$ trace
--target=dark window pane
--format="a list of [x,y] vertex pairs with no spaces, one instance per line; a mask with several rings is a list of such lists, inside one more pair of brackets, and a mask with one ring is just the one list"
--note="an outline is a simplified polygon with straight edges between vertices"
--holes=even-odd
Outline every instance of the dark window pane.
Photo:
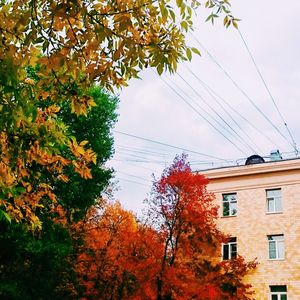
[[272,295],[271,299],[274,300],[279,300],[277,296],[278,295]]
[[229,245],[225,244],[224,246],[223,244],[223,260],[228,260],[229,258]]
[[223,216],[229,216],[229,203],[228,202],[224,202],[223,205]]
[[287,295],[281,295],[281,296],[280,300],[287,300]]
[[273,292],[286,292],[287,290],[287,289],[286,285],[279,285],[275,286],[270,286],[270,291]]

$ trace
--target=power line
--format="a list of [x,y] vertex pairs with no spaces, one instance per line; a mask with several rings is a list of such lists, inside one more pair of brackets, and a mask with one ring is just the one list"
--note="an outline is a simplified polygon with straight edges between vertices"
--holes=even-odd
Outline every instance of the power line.
[[257,148],[260,148],[251,138],[248,134],[238,123],[231,115],[223,106],[218,100],[219,99],[223,102],[234,112],[248,124],[256,131],[263,136],[273,145],[274,141],[271,140],[269,136],[267,136],[264,132],[260,130],[251,122],[237,110],[226,100],[212,89],[212,87],[211,87],[201,79],[187,66],[185,66],[188,70],[200,83],[204,88],[211,96],[223,109],[231,118],[233,121],[240,129],[251,141]]
[[[248,142],[243,139],[239,134],[224,118],[212,107],[208,101],[206,101],[204,97],[188,82],[178,73],[177,74],[198,96],[218,117],[232,130],[244,145],[249,148],[255,153],[257,153],[256,152]],[[230,134],[232,133],[229,130]],[[224,128],[223,125],[222,127]]]
[[158,141],[156,141],[151,139],[138,136],[123,132],[115,130],[113,130],[115,133],[127,136],[138,139],[153,143],[168,147],[192,153],[207,157],[213,158],[219,160],[228,162],[228,160],[214,156],[207,154],[202,153],[197,151],[191,150],[184,148],[172,145]]
[[180,99],[181,99],[194,111],[207,122],[221,135],[227,140],[242,153],[247,156],[247,154],[238,146],[234,143],[225,135],[224,135],[222,131],[221,131],[204,116],[191,104],[181,95],[166,81],[161,77],[159,77]]
[[[225,127],[224,127],[222,123],[221,123],[215,118],[204,108],[200,106],[197,102],[193,101],[198,108],[201,109],[201,112],[205,112],[210,118],[220,126],[226,131],[230,134],[232,135],[232,133]],[[189,95],[174,82],[170,80],[171,83],[184,95],[188,98],[190,98],[191,101],[192,99]]]
[[145,167],[144,165],[136,164],[135,163],[137,162],[133,161],[129,161],[121,159],[116,158],[112,158],[111,161],[115,161],[125,163],[130,162],[131,167],[133,165],[135,166],[133,167],[143,168],[143,169],[151,171],[151,172],[156,173],[160,171],[156,170],[155,170],[151,168]]
[[238,31],[239,35],[242,40],[249,55],[254,65],[257,72],[263,83],[279,115],[289,135],[291,139],[296,153],[298,153],[298,149],[297,148],[296,143],[282,114],[280,111],[270,90],[266,83],[265,79],[263,78],[262,74],[259,69],[257,64],[247,44],[245,39],[242,34],[240,30],[238,28]]
[[294,148],[294,146],[287,138],[274,124],[266,115],[255,103],[248,95],[237,83],[222,66],[218,62],[214,57],[200,42],[193,34],[193,37],[198,44],[200,45],[210,58],[222,71],[226,76],[234,85],[246,98],[256,109],[265,119],[277,132],[284,140]]
[[133,183],[140,185],[149,187],[149,185],[142,183],[132,180],[119,177],[117,179],[124,181],[130,182]]
[[145,178],[138,176],[127,173],[127,172],[118,171],[116,172],[127,176],[128,176],[139,179],[140,180],[147,181],[145,182],[151,183],[151,180],[149,180]]

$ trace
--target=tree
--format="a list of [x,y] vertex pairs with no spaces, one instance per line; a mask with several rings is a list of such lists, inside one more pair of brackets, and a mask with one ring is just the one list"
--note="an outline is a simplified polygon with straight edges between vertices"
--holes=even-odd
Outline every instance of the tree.
[[83,295],[84,299],[154,299],[155,295],[155,275],[158,271],[159,266],[158,262],[160,254],[163,250],[162,245],[156,232],[151,227],[141,225],[132,213],[121,208],[120,203],[107,203],[99,208],[94,207],[90,210],[86,221],[77,223],[77,235],[82,234],[84,242],[78,254],[76,265],[76,269],[79,281],[84,286]]
[[162,177],[154,183],[152,197],[148,202],[150,206],[149,217],[152,223],[141,224],[133,214],[121,208],[119,204],[109,204],[99,209],[95,208],[89,212],[86,222],[78,223],[78,228],[85,241],[76,261],[76,267],[79,280],[85,288],[82,296],[86,299],[155,299],[160,300],[185,299],[218,300],[250,300],[252,293],[249,286],[243,283],[242,279],[251,269],[255,268],[256,262],[245,262],[243,258],[239,256],[233,260],[220,262],[220,253],[221,243],[227,241],[228,237],[221,233],[216,224],[217,208],[214,202],[214,196],[206,191],[207,180],[202,175],[193,173],[183,157],[177,157],[172,165],[164,171]]
[[[86,147],[87,143],[84,139],[78,141],[68,133],[66,125],[59,117],[60,103],[67,103],[76,115],[86,115],[91,107],[97,105],[89,93],[92,85],[97,82],[107,89],[124,86],[131,77],[137,77],[140,70],[148,66],[156,68],[159,74],[165,70],[175,71],[178,61],[191,57],[191,52],[199,52],[187,46],[184,39],[185,33],[193,27],[191,19],[194,9],[200,4],[195,0],[177,0],[175,5],[171,0],[108,1],[68,0],[61,1],[51,0],[42,1],[36,0],[16,0],[0,2],[0,67],[2,71],[0,77],[0,109],[1,113],[0,128],[0,216],[8,221],[25,222],[30,230],[41,229],[41,223],[36,212],[47,209],[57,203],[55,190],[45,179],[51,175],[53,180],[68,181],[65,171],[71,169],[85,179],[91,178],[90,168],[96,161],[96,153],[91,149]],[[213,11],[211,20],[223,12],[228,22],[235,19],[230,14],[228,1],[207,0],[205,5]],[[28,71],[29,67],[38,69],[35,77],[29,76]],[[66,147],[73,155],[64,156]]]
[[[99,87],[95,87],[89,91],[97,106],[92,108],[87,116],[77,116],[73,113],[68,105],[61,103],[61,108],[57,117],[63,121],[68,127],[68,131],[79,140],[89,140],[89,144],[97,153],[96,164],[91,167],[93,178],[86,180],[75,173],[72,168],[66,169],[65,174],[68,178],[68,183],[53,179],[48,173],[44,172],[42,176],[53,188],[57,195],[57,205],[50,209],[36,212],[37,216],[43,224],[41,231],[34,234],[30,233],[22,223],[9,223],[0,220],[0,298],[9,299],[72,299],[77,298],[78,286],[73,266],[73,256],[76,256],[79,241],[73,237],[71,222],[84,217],[88,208],[93,204],[106,187],[113,171],[103,167],[104,162],[109,159],[113,152],[111,129],[117,118],[116,108],[118,104],[118,99],[103,92]],[[71,155],[67,147],[60,152],[67,157]]]
[[200,174],[192,172],[189,165],[185,160],[186,156],[175,158],[174,162],[170,167],[165,169],[160,179],[154,182],[151,198],[148,202],[150,208],[149,215],[158,231],[163,237],[164,249],[159,273],[157,275],[157,299],[250,299],[251,292],[248,285],[243,284],[242,278],[247,272],[255,267],[255,262],[246,263],[242,257],[232,260],[220,262],[221,242],[225,242],[229,239],[217,228],[216,222],[218,208],[215,203],[213,194],[207,192],[206,187],[208,180]]

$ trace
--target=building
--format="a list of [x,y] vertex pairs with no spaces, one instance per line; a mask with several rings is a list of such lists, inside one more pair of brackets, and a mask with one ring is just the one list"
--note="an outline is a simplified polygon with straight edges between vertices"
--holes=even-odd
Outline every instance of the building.
[[232,237],[228,244],[222,245],[222,259],[232,259],[237,253],[244,256],[246,260],[251,260],[256,258],[259,263],[255,271],[245,278],[245,282],[250,283],[255,291],[255,299],[264,300],[300,300],[300,159],[278,160],[266,162],[256,161],[247,165],[221,168],[201,171],[210,180],[208,190],[215,193],[220,210],[219,227]]

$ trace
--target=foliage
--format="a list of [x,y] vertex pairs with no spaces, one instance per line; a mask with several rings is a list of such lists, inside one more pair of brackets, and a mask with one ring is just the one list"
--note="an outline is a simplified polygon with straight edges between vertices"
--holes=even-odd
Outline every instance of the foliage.
[[[78,117],[72,113],[69,106],[62,103],[58,118],[65,122],[68,132],[79,140],[89,140],[89,144],[97,153],[97,164],[91,167],[93,178],[86,180],[75,173],[72,168],[66,169],[65,174],[68,178],[68,184],[54,179],[45,172],[41,173],[42,179],[50,183],[57,195],[57,204],[55,208],[37,212],[37,216],[43,223],[42,230],[34,234],[29,232],[22,222],[17,224],[0,221],[0,242],[1,246],[0,253],[0,299],[76,299],[78,286],[72,263],[79,241],[73,237],[70,222],[84,216],[87,209],[103,191],[106,186],[111,175],[111,170],[103,168],[103,164],[111,155],[113,150],[112,139],[110,131],[117,117],[115,110],[118,103],[118,99],[105,93],[99,87],[94,87],[89,91],[97,106],[91,109],[87,117],[83,116]],[[60,151],[66,157],[71,156],[70,150],[66,147]]]
[[[0,2],[0,67],[2,71],[0,77],[0,111],[2,117],[0,121],[0,218],[10,221],[25,222],[30,230],[42,229],[37,213],[57,204],[57,194],[45,178],[52,176],[51,181],[60,180],[66,183],[70,174],[68,170],[72,169],[83,178],[88,179],[92,177],[90,169],[96,162],[96,153],[87,147],[87,140],[77,140],[68,134],[67,126],[59,117],[60,103],[67,103],[75,115],[87,115],[89,109],[97,104],[89,93],[90,88],[96,81],[108,89],[124,86],[131,77],[137,77],[139,71],[148,66],[156,68],[159,74],[166,70],[175,71],[179,60],[191,57],[191,51],[198,52],[185,44],[184,34],[192,28],[192,13],[199,4],[197,0],[178,0],[174,2],[170,0],[124,0],[120,1],[56,0],[15,0]],[[209,8],[213,10],[217,9],[216,14],[223,13],[230,19],[229,6],[228,1],[211,1]],[[35,76],[30,76],[26,70],[37,67]],[[71,156],[64,156],[66,147],[72,152]]]
[[80,222],[77,226],[77,232],[83,234],[85,243],[79,252],[76,264],[76,269],[79,280],[84,287],[83,294],[84,299],[153,299],[154,294],[153,287],[157,265],[156,254],[161,252],[162,249],[155,231],[150,228],[141,226],[137,221],[136,217],[132,213],[122,209],[119,203],[112,204],[108,203],[100,209],[91,209],[86,222]]
[[190,167],[185,161],[185,157],[177,157],[172,165],[164,171],[161,178],[154,182],[152,196],[149,201],[149,217],[152,225],[144,225],[138,222],[131,213],[122,209],[119,204],[108,204],[100,211],[95,209],[90,212],[87,222],[78,224],[85,239],[85,244],[81,250],[76,264],[79,281],[84,285],[85,290],[83,295],[85,299],[170,299],[205,299],[217,300],[235,299],[250,300],[252,294],[250,287],[242,282],[242,278],[252,269],[256,266],[256,262],[245,262],[243,258],[239,256],[235,259],[226,261],[220,261],[221,242],[227,242],[228,238],[216,227],[217,209],[214,200],[214,196],[206,191],[207,180],[200,174],[192,173]]
[[69,286],[69,290],[67,294],[63,286],[74,282],[74,276],[70,263],[66,258],[72,250],[72,243],[68,231],[58,224],[55,224],[49,220],[44,220],[43,228],[39,236],[35,236],[30,233],[20,224],[9,224],[2,222],[0,224],[0,241],[1,245],[0,254],[0,299],[28,300],[33,299],[68,299],[71,291],[71,286]]
[[67,184],[61,181],[55,182],[55,189],[58,196],[58,201],[64,208],[69,217],[74,221],[85,216],[87,209],[94,204],[95,199],[97,199],[107,186],[112,174],[112,170],[104,167],[104,163],[110,158],[113,152],[113,140],[111,130],[117,118],[116,110],[118,103],[118,99],[107,94],[98,87],[94,87],[90,89],[89,94],[95,102],[97,107],[91,108],[87,116],[77,116],[73,113],[68,105],[63,105],[61,110],[58,115],[68,127],[68,131],[78,140],[83,141],[89,141],[88,146],[92,148],[97,155],[96,164],[91,165],[90,169],[92,177],[87,180],[82,177],[70,167],[65,173],[68,178]]
[[[255,262],[245,263],[242,257],[224,262],[220,262],[220,251],[222,242],[226,242],[228,238],[217,228],[216,221],[218,208],[215,203],[214,195],[206,191],[207,180],[203,175],[192,172],[189,164],[185,162],[186,156],[175,157],[174,163],[170,167],[165,169],[160,179],[154,182],[151,199],[148,201],[150,209],[150,216],[160,232],[164,237],[164,250],[157,282],[157,299],[251,299],[247,297],[249,287],[244,285],[241,280],[247,271],[255,267]],[[237,294],[231,292],[237,288]]]

